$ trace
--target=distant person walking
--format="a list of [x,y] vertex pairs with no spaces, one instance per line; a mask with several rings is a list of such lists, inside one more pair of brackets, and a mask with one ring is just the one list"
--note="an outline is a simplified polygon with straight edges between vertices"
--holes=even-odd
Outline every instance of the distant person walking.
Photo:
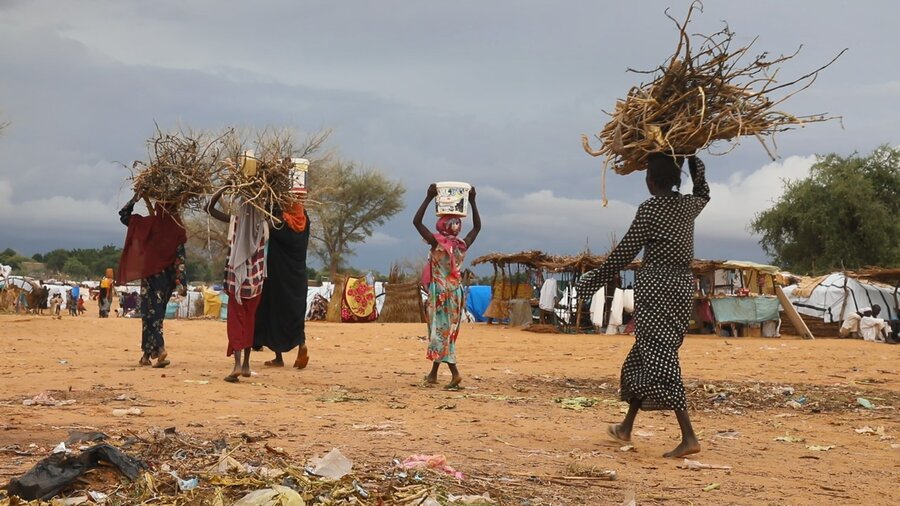
[[106,270],[106,272],[100,282],[98,301],[100,318],[108,318],[112,303],[114,292],[113,270],[111,268]]
[[620,382],[620,398],[629,403],[629,409],[622,423],[607,427],[609,437],[622,444],[630,442],[634,420],[639,410],[673,410],[680,426],[682,439],[680,444],[663,456],[676,458],[699,452],[701,447],[689,419],[678,354],[692,313],[694,287],[691,267],[694,239],[694,222],[709,200],[709,188],[705,180],[704,165],[695,157],[689,158],[690,173],[693,180],[693,195],[683,195],[679,192],[683,159],[656,152],[648,157],[646,184],[652,196],[641,204],[627,233],[609,255],[602,266],[583,275],[575,285],[579,296],[590,296],[607,283],[644,248],[642,266],[637,270],[635,284],[635,343],[622,366]]
[[266,272],[265,248],[268,237],[268,228],[263,213],[250,204],[235,202],[237,211],[235,215],[230,215],[220,210],[216,206],[226,188],[222,188],[213,195],[207,207],[209,214],[220,221],[229,222],[229,249],[226,259],[224,279],[224,289],[228,297],[227,338],[228,336],[227,356],[234,355],[234,364],[232,372],[224,379],[229,382],[238,382],[240,376],[251,377],[250,354],[253,346],[257,311],[262,295]]
[[464,290],[460,269],[468,249],[477,237],[481,228],[481,222],[475,199],[477,194],[473,186],[469,191],[468,198],[473,212],[473,228],[462,240],[458,237],[463,223],[458,215],[441,215],[437,221],[436,232],[432,233],[423,223],[423,218],[429,204],[437,195],[436,184],[431,184],[428,189],[425,197],[414,217],[413,224],[422,237],[431,246],[422,281],[427,290],[428,336],[429,340],[426,358],[432,362],[431,370],[425,379],[428,384],[436,384],[440,363],[447,363],[452,375],[451,381],[446,387],[452,389],[458,388],[462,380],[456,361],[456,345],[464,309]]
[[[166,308],[173,291],[177,288],[181,295],[186,294],[185,253],[186,232],[176,209],[157,203],[147,216],[133,214],[134,206],[141,196],[137,193],[119,212],[120,220],[128,229],[116,278],[123,284],[137,279],[141,279],[142,345],[143,354],[139,362],[142,366],[164,367],[170,364],[163,334],[163,324]],[[157,359],[153,365],[151,359]]]

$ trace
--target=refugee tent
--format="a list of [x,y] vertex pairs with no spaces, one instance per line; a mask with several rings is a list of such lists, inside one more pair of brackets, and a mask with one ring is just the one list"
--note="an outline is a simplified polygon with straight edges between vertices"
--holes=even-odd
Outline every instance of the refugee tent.
[[474,285],[466,288],[466,310],[471,314],[474,321],[479,322],[487,321],[483,314],[491,300],[491,287],[487,285]]
[[851,313],[876,304],[882,307],[882,311],[879,317],[886,319],[894,319],[898,318],[894,296],[895,288],[884,284],[857,278],[847,274],[837,272],[807,280],[803,283],[789,286],[783,289],[799,313],[820,319],[827,323],[840,323]]

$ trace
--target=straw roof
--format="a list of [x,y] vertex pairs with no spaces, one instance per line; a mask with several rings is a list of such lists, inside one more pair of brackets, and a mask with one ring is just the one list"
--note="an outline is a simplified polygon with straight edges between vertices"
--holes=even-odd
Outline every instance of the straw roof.
[[542,251],[534,250],[510,254],[495,252],[474,259],[470,264],[477,265],[485,263],[489,263],[503,266],[513,264],[518,264],[534,268],[539,267],[542,262],[546,261],[549,257]]
[[895,286],[900,285],[900,268],[891,268],[868,267],[848,273],[848,275],[859,278],[882,283],[889,284]]

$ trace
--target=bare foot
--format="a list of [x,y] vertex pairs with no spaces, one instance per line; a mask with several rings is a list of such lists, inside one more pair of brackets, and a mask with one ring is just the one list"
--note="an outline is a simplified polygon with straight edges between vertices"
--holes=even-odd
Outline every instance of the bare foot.
[[139,362],[140,367],[141,366],[150,366],[153,364],[148,356],[142,356]]
[[612,424],[607,426],[607,434],[609,438],[618,443],[627,444],[631,442],[631,433],[623,430],[620,424]]
[[435,373],[435,375],[429,374],[424,377],[424,379],[425,383],[432,384],[437,384],[437,377]]
[[285,365],[284,364],[283,360],[275,359],[273,359],[265,362],[264,363],[265,366],[274,367],[282,367]]
[[229,375],[224,378],[224,381],[231,383],[237,383],[240,381],[238,377],[238,376],[233,375]]
[[458,388],[463,379],[461,375],[455,375],[457,376],[453,376],[450,382],[447,386],[447,387],[452,389],[454,388]]
[[249,365],[250,364],[246,364],[240,368],[240,375],[244,377],[251,377],[251,369]]
[[300,346],[298,350],[298,355],[294,363],[293,367],[300,369],[304,369],[308,365],[309,359],[308,349],[305,344]]
[[695,438],[690,440],[684,440],[673,450],[664,454],[664,458],[679,458],[700,452],[701,448],[699,443]]

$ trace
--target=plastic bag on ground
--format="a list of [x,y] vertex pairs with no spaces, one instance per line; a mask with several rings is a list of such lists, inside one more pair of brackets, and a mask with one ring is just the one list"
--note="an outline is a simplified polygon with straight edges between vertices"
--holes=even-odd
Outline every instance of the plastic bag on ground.
[[105,444],[100,444],[82,452],[77,456],[67,456],[61,453],[52,455],[40,461],[30,470],[20,477],[12,479],[8,484],[8,493],[25,500],[50,499],[71,483],[89,470],[99,466],[100,461],[109,462],[130,480],[136,480],[144,466],[142,462],[127,455],[111,445]]
[[249,493],[234,503],[233,506],[305,506],[306,504],[302,497],[296,492],[290,488],[278,485],[273,485],[272,488],[261,489]]
[[313,474],[327,478],[337,480],[350,473],[352,466],[352,462],[348,459],[336,448],[333,448],[330,452],[320,459],[314,459],[311,463],[313,467]]

